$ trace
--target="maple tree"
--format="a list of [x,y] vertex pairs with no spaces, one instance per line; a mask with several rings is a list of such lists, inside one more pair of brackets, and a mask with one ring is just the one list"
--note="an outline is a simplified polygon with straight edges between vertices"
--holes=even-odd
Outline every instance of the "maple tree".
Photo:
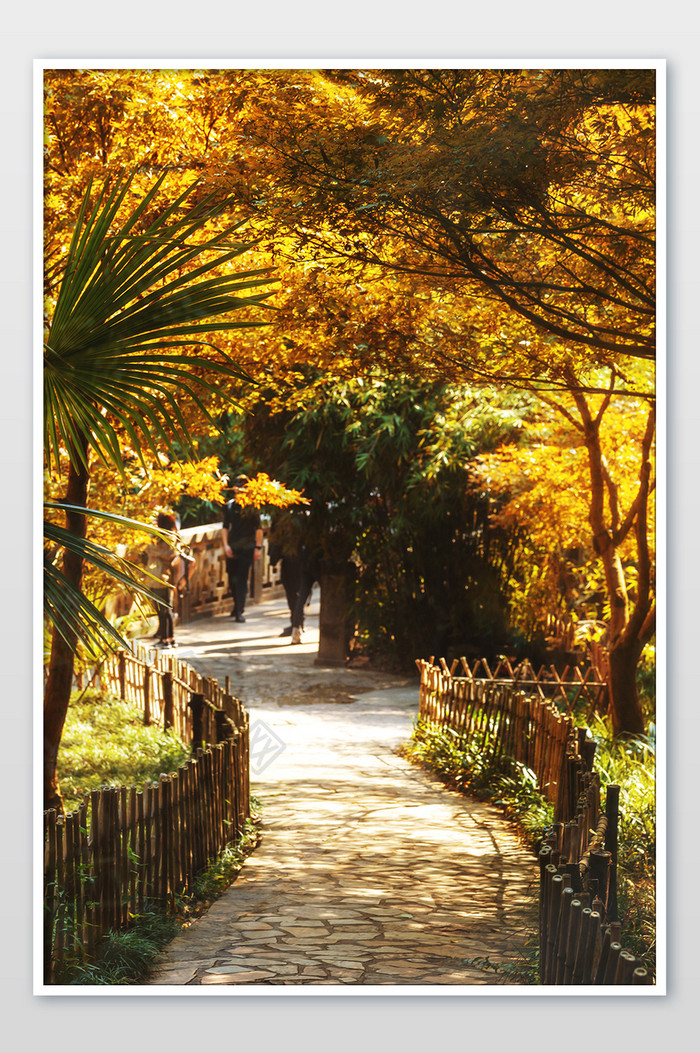
[[[183,187],[195,172],[222,205],[245,217],[258,240],[250,255],[251,267],[274,264],[279,283],[274,323],[254,336],[229,332],[217,343],[258,381],[311,365],[345,380],[377,365],[389,376],[407,372],[456,383],[513,384],[550,401],[572,428],[588,460],[587,515],[599,551],[612,616],[610,641],[615,730],[642,731],[635,681],[636,654],[654,629],[653,558],[649,529],[653,435],[655,280],[654,202],[654,70],[638,69],[239,70],[58,70],[47,73],[47,290],[66,246],[66,220],[92,174],[134,165],[137,182],[164,170]],[[636,458],[616,477],[607,468],[608,421],[623,418],[620,405],[648,406],[647,425],[628,440]]]
[[[590,494],[588,457],[576,425],[551,406],[540,404],[540,410],[514,442],[502,444],[499,448],[478,458],[478,474],[485,489],[503,496],[494,520],[507,529],[516,525],[525,527],[518,567],[518,583],[512,617],[526,631],[544,623],[546,613],[559,607],[587,623],[597,623],[598,629],[607,631],[610,620],[610,606],[598,557],[587,529]],[[610,480],[616,480],[618,508],[634,505],[639,452],[644,447],[647,414],[643,401],[626,399],[612,402],[601,422],[601,442],[606,454],[606,471]],[[631,590],[635,592],[638,561],[635,536],[629,529],[623,534],[617,518],[617,549]],[[647,539],[652,551],[655,543],[654,519],[650,515]],[[572,397],[568,397],[568,413],[576,410]],[[653,448],[648,451],[653,462]],[[653,511],[653,494],[649,495]]]
[[[378,272],[411,278],[414,294],[425,300],[430,338],[414,330],[402,356],[443,368],[448,376],[515,384],[540,393],[572,395],[573,410],[558,403],[587,453],[589,474],[588,517],[594,545],[602,563],[611,614],[609,648],[614,731],[640,733],[645,728],[636,690],[636,668],[642,648],[655,629],[653,562],[648,533],[654,412],[653,367],[628,382],[629,362],[653,364],[655,352],[655,149],[654,70],[329,70],[293,74],[258,105],[268,120],[264,135],[251,117],[244,130],[256,147],[226,180],[214,173],[212,179],[247,201],[261,221],[284,227],[298,247],[333,268],[352,267],[356,280]],[[618,485],[607,470],[601,435],[602,422],[613,400],[642,397],[650,408],[640,445],[634,497],[623,509]],[[636,542],[636,586],[631,596],[618,548],[631,534]],[[256,180],[253,165],[266,174]]]

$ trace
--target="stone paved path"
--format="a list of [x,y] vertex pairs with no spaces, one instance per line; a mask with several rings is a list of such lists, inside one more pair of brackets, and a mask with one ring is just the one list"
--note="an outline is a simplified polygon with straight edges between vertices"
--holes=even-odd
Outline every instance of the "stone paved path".
[[496,973],[477,968],[467,960],[482,956],[503,964],[515,961],[534,922],[535,861],[492,807],[446,790],[437,780],[405,762],[394,750],[409,737],[419,695],[414,680],[357,669],[324,669],[313,666],[318,640],[317,604],[312,602],[302,646],[294,646],[278,634],[286,622],[286,605],[274,601],[251,609],[243,626],[222,616],[181,628],[178,635],[182,657],[207,676],[231,677],[231,688],[250,709],[252,735],[251,784],[263,807],[262,840],[233,885],[167,947],[147,983],[154,985],[400,985],[480,985],[500,982]]

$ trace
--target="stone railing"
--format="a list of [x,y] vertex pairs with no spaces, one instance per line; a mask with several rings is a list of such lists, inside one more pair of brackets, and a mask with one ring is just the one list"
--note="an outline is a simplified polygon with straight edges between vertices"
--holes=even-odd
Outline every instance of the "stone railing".
[[[183,624],[198,617],[211,616],[230,610],[231,602],[221,536],[222,526],[221,522],[194,527],[181,529],[180,536],[183,543],[188,545],[195,560],[189,572],[187,590],[178,597],[176,609]],[[263,545],[261,559],[254,563],[250,581],[250,601],[256,603],[285,596],[280,580],[279,564],[272,569],[268,557],[269,531],[266,527],[263,531]]]
[[[231,601],[221,537],[222,526],[221,522],[183,529],[179,532],[182,542],[189,547],[195,561],[189,570],[187,590],[175,598],[175,608],[181,625],[199,617],[207,617],[231,611]],[[264,528],[261,559],[254,563],[250,581],[250,602],[259,603],[269,599],[284,597],[284,591],[280,581],[280,567],[271,568],[268,554],[269,540],[269,529]],[[129,614],[134,604],[134,595],[121,591],[112,595],[107,602],[107,617],[119,617]]]

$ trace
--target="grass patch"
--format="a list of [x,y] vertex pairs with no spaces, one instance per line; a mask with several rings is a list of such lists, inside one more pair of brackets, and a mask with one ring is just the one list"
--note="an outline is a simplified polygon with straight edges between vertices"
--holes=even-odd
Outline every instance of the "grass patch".
[[75,986],[82,985],[125,985],[138,984],[148,973],[159,952],[180,930],[181,924],[177,917],[159,910],[154,904],[150,909],[133,920],[133,924],[128,930],[111,932],[102,940],[92,961],[66,960],[58,971],[54,980],[54,984]]
[[57,763],[58,777],[66,812],[77,809],[86,793],[105,785],[142,785],[147,781],[157,781],[161,773],[171,773],[192,757],[190,750],[172,730],[165,732],[153,725],[145,726],[140,708],[111,696],[103,696],[91,690],[78,700],[72,701],[68,712]]
[[654,736],[614,739],[606,723],[598,717],[591,725],[591,733],[597,744],[595,767],[600,774],[602,787],[612,784],[620,785],[620,809],[618,839],[618,903],[624,945],[640,957],[650,973],[656,974],[656,841],[655,742]]

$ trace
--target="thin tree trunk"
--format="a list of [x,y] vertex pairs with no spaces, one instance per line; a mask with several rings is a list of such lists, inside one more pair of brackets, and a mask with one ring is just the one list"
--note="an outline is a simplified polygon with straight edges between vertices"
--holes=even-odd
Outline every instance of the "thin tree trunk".
[[[44,776],[44,809],[55,808],[63,812],[63,804],[57,777],[57,757],[71,694],[77,641],[75,634],[68,634],[67,640],[54,628],[52,639],[48,676],[44,696],[44,747],[43,754]],[[67,503],[85,507],[87,503],[89,483],[89,471],[76,457],[69,466],[66,499]],[[67,578],[77,589],[81,588],[83,568],[82,556],[64,550],[63,569]],[[85,538],[87,529],[87,516],[66,510],[66,527],[71,533]]]
[[645,640],[640,631],[649,611],[648,568],[649,555],[646,547],[646,500],[648,493],[647,449],[642,469],[641,506],[637,512],[637,533],[640,579],[646,586],[638,596],[634,611],[631,616],[625,576],[615,539],[618,515],[618,508],[611,508],[611,525],[606,524],[605,505],[606,485],[611,502],[616,495],[609,476],[606,483],[606,470],[600,440],[602,409],[594,419],[582,393],[573,393],[581,417],[588,456],[591,485],[589,516],[594,548],[602,560],[610,609],[608,652],[610,672],[610,697],[613,734],[644,734],[644,719],[636,684],[636,669]]

